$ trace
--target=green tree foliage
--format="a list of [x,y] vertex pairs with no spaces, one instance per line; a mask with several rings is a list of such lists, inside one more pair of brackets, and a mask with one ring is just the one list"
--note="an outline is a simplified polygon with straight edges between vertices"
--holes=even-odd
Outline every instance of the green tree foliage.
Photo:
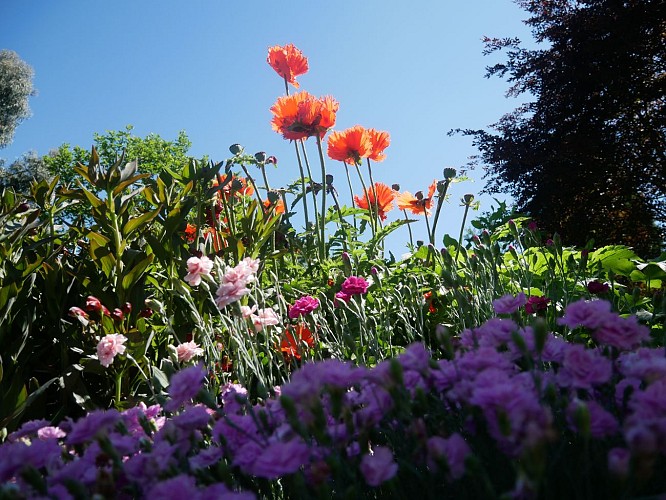
[[24,154],[5,168],[3,159],[0,159],[0,189],[11,188],[16,192],[25,195],[29,194],[31,182],[51,179],[51,175],[42,157],[38,156],[35,152],[29,152]]
[[32,82],[34,74],[32,67],[25,62],[13,51],[2,49],[0,53],[0,148],[8,146],[13,140],[15,129],[22,121],[30,116],[29,97],[35,95],[35,90]]
[[510,82],[509,96],[532,95],[534,100],[503,116],[490,132],[483,130],[463,130],[464,134],[473,136],[480,153],[472,162],[485,165],[486,193],[508,191],[516,200],[518,210],[529,213],[549,232],[557,232],[568,242],[582,246],[592,237],[597,246],[614,243],[630,245],[641,255],[657,255],[663,243],[666,223],[666,19],[663,0],[517,0],[518,4],[530,14],[527,21],[538,44],[536,49],[525,49],[517,38],[485,39],[487,53],[506,50],[506,61],[489,67],[487,76],[498,76]]
[[[124,153],[126,161],[137,161],[140,173],[158,174],[167,167],[179,169],[189,162],[187,154],[191,146],[191,142],[184,131],[180,131],[176,139],[172,141],[163,138],[157,134],[151,133],[144,138],[138,137],[132,134],[133,127],[129,124],[124,130],[108,131],[103,134],[95,133],[93,137],[94,148],[98,151],[100,164],[107,166],[113,165]],[[43,158],[52,175],[59,175],[62,182],[66,184],[70,184],[80,177],[73,170],[78,163],[87,164],[90,160],[90,149],[77,146],[72,147],[68,144],[64,144]]]

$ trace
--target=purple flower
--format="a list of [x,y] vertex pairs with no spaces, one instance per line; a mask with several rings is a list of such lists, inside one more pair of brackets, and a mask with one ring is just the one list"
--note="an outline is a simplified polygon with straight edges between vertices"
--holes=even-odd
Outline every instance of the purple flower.
[[148,498],[157,498],[167,500],[195,499],[199,497],[199,492],[194,477],[188,475],[182,474],[158,483],[152,487],[146,496]]
[[295,473],[303,466],[309,462],[310,454],[310,449],[301,439],[295,439],[287,442],[274,442],[262,448],[262,452],[250,466],[248,471],[253,475],[269,479],[275,479],[281,476]]
[[388,448],[383,446],[378,446],[373,449],[372,454],[365,454],[361,460],[360,469],[368,485],[375,487],[389,480],[395,476],[398,470],[398,465],[394,460],[392,451]]
[[468,329],[464,330],[461,336],[461,343],[464,347],[471,348],[478,346],[481,347],[499,347],[500,345],[509,343],[512,337],[512,333],[517,331],[518,327],[515,322],[509,319],[499,318],[491,318],[482,325],[472,330]]
[[39,420],[34,420],[28,421],[23,424],[20,429],[8,435],[8,439],[10,442],[14,442],[22,437],[32,435],[36,433],[40,429],[49,425],[50,423],[48,420],[43,419]]
[[165,406],[165,410],[174,411],[184,403],[195,397],[201,388],[205,378],[206,373],[202,365],[195,365],[179,371],[171,377],[168,393],[169,392],[170,399]]
[[566,348],[561,367],[557,377],[559,384],[565,387],[588,389],[595,385],[602,384],[608,382],[612,373],[612,365],[611,361],[603,356],[598,350],[592,349],[588,349],[584,346],[579,344],[568,344]]
[[619,371],[627,377],[637,378],[645,380],[649,382],[666,377],[666,359],[663,348],[648,348],[642,347],[633,352],[626,352],[621,354],[616,361]]
[[422,343],[413,343],[407,347],[405,351],[398,357],[398,360],[405,370],[413,370],[419,372],[424,372],[429,368],[430,356],[429,352]]
[[288,314],[289,318],[293,319],[309,314],[320,306],[319,300],[311,296],[303,296],[295,301],[293,305],[289,309]]
[[460,478],[464,475],[465,469],[465,458],[472,453],[468,445],[460,434],[455,433],[446,439],[439,436],[435,436],[428,439],[427,444],[427,456],[428,466],[434,471],[438,470],[437,463],[443,460],[447,465],[452,478],[455,480]]
[[567,421],[570,428],[575,431],[582,432],[581,425],[585,420],[589,419],[589,432],[592,437],[598,438],[602,438],[613,435],[618,431],[619,427],[618,423],[614,416],[594,401],[584,401],[576,399],[567,406]]
[[354,276],[350,276],[341,284],[341,291],[348,295],[354,295],[363,294],[367,293],[367,290],[370,284],[362,277]]
[[642,342],[650,337],[650,332],[647,327],[639,324],[635,316],[631,316],[626,318],[616,316],[609,317],[599,325],[593,333],[592,336],[597,342],[615,347],[621,350],[630,350],[635,348]]
[[44,440],[51,439],[57,439],[62,438],[66,436],[66,434],[63,430],[58,427],[51,426],[43,427],[37,431],[37,435],[40,439]]
[[627,448],[612,448],[608,454],[608,470],[612,473],[619,476],[624,477],[628,475],[629,471],[631,454]]
[[592,329],[597,328],[610,317],[616,317],[611,311],[611,304],[603,300],[594,300],[590,301],[584,300],[580,300],[567,305],[564,316],[557,320],[558,324],[567,326],[571,329],[581,326]]
[[66,443],[69,445],[81,444],[94,438],[100,433],[104,432],[110,427],[116,424],[121,418],[120,412],[113,410],[102,410],[90,412],[87,416],[78,420],[72,427],[66,439]]
[[509,294],[505,295],[502,297],[493,301],[493,308],[497,314],[509,314],[513,313],[517,311],[526,304],[527,300],[525,295],[522,291],[516,296]]

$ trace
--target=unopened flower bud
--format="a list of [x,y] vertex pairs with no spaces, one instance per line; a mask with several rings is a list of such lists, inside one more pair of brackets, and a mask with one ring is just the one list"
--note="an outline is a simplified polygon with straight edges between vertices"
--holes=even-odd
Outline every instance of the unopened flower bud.
[[242,153],[244,151],[244,147],[242,145],[238,144],[232,144],[229,148],[230,152],[234,155],[238,155]]
[[443,173],[444,177],[446,180],[450,180],[456,177],[457,173],[456,169],[454,168],[446,167],[448,168],[444,168]]
[[267,156],[265,152],[261,151],[256,153],[255,154],[254,156],[257,161],[261,163],[265,163],[267,158]]
[[269,156],[265,161],[266,164],[275,164],[275,166],[278,162],[277,158],[274,156]]
[[132,305],[130,302],[126,302],[122,307],[121,309],[124,314],[128,314],[131,313],[132,309]]
[[437,190],[438,194],[442,195],[446,192],[447,186],[447,182],[445,181],[438,181],[437,184]]

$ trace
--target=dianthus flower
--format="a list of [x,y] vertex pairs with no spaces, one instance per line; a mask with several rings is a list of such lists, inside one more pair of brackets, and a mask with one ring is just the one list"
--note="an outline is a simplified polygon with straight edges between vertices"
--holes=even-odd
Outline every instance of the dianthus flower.
[[[381,220],[386,220],[386,213],[394,208],[394,201],[397,195],[395,191],[385,184],[377,182],[370,188],[364,190],[363,195],[354,195],[354,202],[357,207],[369,211],[374,214],[376,209],[377,213]],[[368,200],[370,205],[368,207]]]
[[456,480],[462,477],[465,471],[465,460],[467,456],[471,454],[471,449],[460,434],[454,433],[448,438],[443,438],[439,436],[434,436],[428,439],[426,446],[428,455],[427,461],[430,469],[437,471],[439,462],[444,461],[447,466],[452,479]]
[[511,314],[517,311],[526,304],[527,300],[525,295],[522,291],[518,295],[514,296],[510,294],[505,295],[502,297],[493,301],[492,303],[494,309],[497,314]]
[[527,300],[525,306],[525,310],[527,314],[532,314],[546,309],[550,300],[549,298],[541,296],[530,296]]
[[166,403],[165,408],[169,411],[174,411],[184,403],[195,397],[201,388],[206,374],[204,368],[200,365],[195,365],[179,371],[172,376],[170,382],[168,389],[170,400]]
[[650,337],[650,331],[648,327],[640,324],[635,316],[631,316],[625,318],[617,316],[614,317],[610,316],[598,326],[592,334],[592,336],[597,342],[614,347],[621,350],[632,350]]
[[273,130],[282,134],[285,139],[292,140],[305,139],[312,136],[323,137],[329,129],[335,125],[336,115],[339,105],[337,101],[329,96],[317,98],[303,91],[292,95],[280,97],[270,109],[273,114],[272,125]]
[[295,301],[293,305],[289,309],[288,314],[289,318],[294,319],[308,314],[318,308],[320,304],[319,300],[314,297],[310,296],[303,296]]
[[603,300],[594,300],[590,301],[584,300],[579,300],[568,305],[565,310],[565,314],[557,320],[558,324],[567,326],[571,329],[581,326],[592,329],[597,328],[610,317],[617,317],[611,310],[611,306],[610,302]]
[[360,469],[368,485],[375,487],[389,480],[396,475],[398,469],[398,465],[394,460],[392,451],[388,448],[383,446],[379,446],[374,448],[371,454],[365,454],[361,460]]
[[562,366],[557,377],[560,385],[568,387],[588,389],[595,385],[606,383],[610,379],[612,372],[612,366],[611,361],[602,355],[601,352],[595,349],[589,349],[582,345],[578,344],[568,344],[563,357]]
[[341,286],[341,291],[348,295],[358,295],[367,293],[367,291],[369,284],[363,277],[353,276],[349,276],[344,281]]
[[247,257],[236,266],[227,270],[222,278],[222,281],[216,293],[216,305],[221,309],[229,304],[237,301],[242,297],[250,293],[247,284],[255,280],[259,265],[259,259],[252,259]]
[[187,261],[188,273],[183,279],[192,286],[198,286],[202,281],[201,275],[210,275],[213,265],[213,261],[205,256],[200,257],[202,258],[194,257],[190,257]]
[[296,80],[297,76],[304,74],[308,71],[308,61],[301,51],[292,44],[287,44],[283,46],[273,46],[268,49],[268,53],[267,62],[276,72],[280,76],[284,78],[288,83],[292,84],[295,88],[299,88],[299,84]]
[[274,310],[270,308],[266,308],[257,310],[256,314],[251,314],[250,318],[253,324],[256,331],[261,332],[266,326],[277,325],[280,323],[280,319]]
[[118,354],[123,354],[127,348],[124,344],[127,340],[127,338],[121,334],[108,334],[101,339],[97,346],[97,354],[100,364],[106,368],[110,366],[114,358]]
[[176,347],[177,355],[179,362],[188,362],[196,356],[201,356],[204,352],[202,348],[197,345],[194,341],[190,341],[181,344]]

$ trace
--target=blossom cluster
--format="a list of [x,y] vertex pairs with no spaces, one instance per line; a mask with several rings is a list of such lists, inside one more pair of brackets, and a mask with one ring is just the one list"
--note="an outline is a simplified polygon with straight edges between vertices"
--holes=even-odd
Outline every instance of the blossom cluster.
[[[568,306],[560,322],[568,328],[589,328],[594,343],[587,345],[568,341],[559,334],[521,325],[508,318],[495,318],[459,334],[453,356],[438,360],[421,344],[413,344],[397,357],[369,368],[334,359],[304,364],[272,397],[253,405],[245,388],[228,383],[219,396],[219,406],[195,404],[207,372],[200,366],[187,367],[172,377],[165,414],[160,406],[139,406],[121,413],[114,410],[93,412],[78,421],[67,420],[54,427],[49,421],[29,421],[0,447],[0,482],[27,497],[43,495],[64,496],[76,486],[97,494],[112,486],[127,496],[149,496],[169,491],[196,498],[251,498],[253,493],[239,490],[239,483],[251,488],[256,479],[274,480],[300,474],[308,495],[350,487],[345,478],[357,477],[357,494],[371,488],[399,488],[411,481],[439,485],[455,496],[456,486],[474,479],[484,467],[482,458],[490,453],[499,464],[485,466],[485,474],[492,478],[493,470],[508,470],[500,462],[513,463],[517,473],[509,490],[495,492],[523,498],[538,497],[543,467],[529,467],[531,461],[550,456],[572,456],[577,456],[576,441],[584,440],[605,453],[607,463],[596,483],[600,489],[637,471],[643,479],[654,477],[658,488],[665,486],[653,467],[666,457],[666,361],[663,350],[643,345],[645,331],[633,318],[621,318],[603,301],[578,301]],[[506,298],[495,307],[508,311],[527,300]],[[229,477],[246,477],[237,483]]]

